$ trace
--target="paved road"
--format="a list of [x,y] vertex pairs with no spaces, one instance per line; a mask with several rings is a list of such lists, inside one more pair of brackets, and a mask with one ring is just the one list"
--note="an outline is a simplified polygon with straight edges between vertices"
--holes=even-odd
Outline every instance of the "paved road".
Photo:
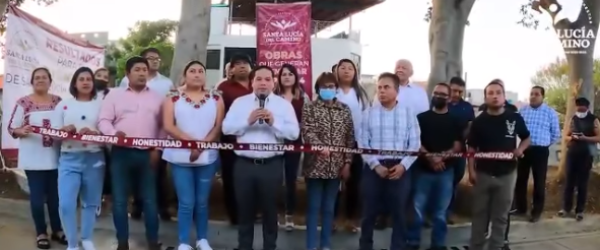
[[[535,224],[519,222],[513,224],[511,228],[511,242],[514,250],[600,250],[600,217],[594,216],[588,216],[584,221],[578,223],[571,219],[560,219],[544,220]],[[27,202],[10,200],[0,199],[0,250],[35,250],[34,233]],[[237,235],[234,228],[222,223],[211,223],[209,238],[215,250],[231,250],[236,244]],[[114,230],[111,217],[107,216],[99,219],[95,233],[95,240],[98,250],[114,250]],[[280,232],[278,243],[281,250],[303,250],[305,235],[303,229],[290,233]],[[468,241],[470,234],[470,227],[464,225],[450,228],[448,235],[448,244],[452,246],[463,246]],[[336,233],[333,237],[334,249],[352,250],[356,248],[358,240],[356,235],[345,233]],[[132,250],[142,249],[144,227],[141,223],[132,221],[130,225],[132,244]],[[176,244],[176,225],[173,221],[168,223],[161,223],[161,238],[165,244],[171,246]],[[385,248],[389,241],[390,230],[376,232],[375,238],[375,244],[377,248]],[[261,229],[258,225],[255,229],[255,249],[261,249],[260,243],[262,235]],[[422,239],[429,239],[429,232],[425,231]],[[66,247],[55,245],[54,249],[65,249]]]

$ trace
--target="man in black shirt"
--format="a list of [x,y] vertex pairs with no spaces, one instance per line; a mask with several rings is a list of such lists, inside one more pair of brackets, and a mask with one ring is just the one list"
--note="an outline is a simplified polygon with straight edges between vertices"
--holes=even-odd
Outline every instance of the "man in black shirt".
[[[491,220],[492,225],[489,248],[491,250],[509,249],[504,241],[507,228],[508,215],[511,208],[516,180],[516,160],[475,159],[470,157],[468,164],[469,180],[473,185],[473,194],[472,225],[470,249],[475,250],[483,250],[486,242],[485,232]],[[482,113],[473,121],[467,143],[470,153],[483,152],[513,152],[516,159],[520,158],[530,143],[530,134],[522,117],[518,113],[507,111],[504,105],[505,101],[503,85],[492,81],[484,90],[484,95],[487,106],[486,111]],[[517,148],[517,135],[522,141]]]
[[[419,249],[422,228],[425,214],[429,212],[432,223],[431,249],[445,249],[447,227],[446,220],[447,210],[453,195],[454,167],[458,159],[441,156],[429,156],[419,158],[415,165],[417,171],[414,181],[413,200],[415,215],[412,223],[409,227],[407,236],[409,249]],[[421,153],[451,153],[460,151],[463,129],[460,119],[449,112],[448,103],[450,92],[450,86],[445,83],[440,83],[433,88],[432,106],[430,110],[417,115],[421,132]]]

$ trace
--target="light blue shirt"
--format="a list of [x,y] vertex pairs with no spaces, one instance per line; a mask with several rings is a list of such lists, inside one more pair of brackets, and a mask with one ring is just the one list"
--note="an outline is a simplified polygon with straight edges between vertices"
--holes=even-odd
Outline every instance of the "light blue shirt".
[[546,147],[558,142],[560,136],[559,119],[555,110],[543,103],[540,107],[535,108],[528,105],[521,108],[519,112],[523,118],[527,127],[531,134],[531,146],[542,146]]

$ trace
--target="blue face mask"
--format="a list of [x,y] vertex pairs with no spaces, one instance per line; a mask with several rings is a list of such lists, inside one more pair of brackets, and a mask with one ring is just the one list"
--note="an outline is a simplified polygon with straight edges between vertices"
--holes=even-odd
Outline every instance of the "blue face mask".
[[326,101],[330,101],[334,99],[336,95],[336,90],[334,89],[320,89],[319,91],[319,95],[321,99]]

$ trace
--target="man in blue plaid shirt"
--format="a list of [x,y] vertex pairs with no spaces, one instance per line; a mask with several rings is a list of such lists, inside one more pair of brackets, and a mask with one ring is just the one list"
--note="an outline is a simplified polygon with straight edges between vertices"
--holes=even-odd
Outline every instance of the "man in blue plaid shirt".
[[[391,212],[393,230],[391,240],[390,250],[399,250],[406,249],[406,222],[405,218],[409,192],[411,188],[409,168],[417,158],[416,156],[399,157],[370,155],[363,155],[364,162],[368,165],[364,167],[361,181],[363,212],[360,241],[360,250],[373,250],[373,231],[377,218],[384,209]],[[363,148],[385,150],[394,150],[416,152],[420,150],[420,130],[416,114],[408,105],[398,105],[397,97],[400,86],[400,79],[392,73],[384,73],[379,76],[377,87],[379,102],[363,112],[361,128],[359,132],[359,146]]]
[[537,222],[540,218],[541,213],[543,212],[545,196],[545,188],[549,151],[549,146],[557,142],[560,137],[559,119],[555,110],[544,103],[545,89],[539,86],[535,86],[531,89],[530,96],[530,104],[521,108],[520,113],[524,119],[527,127],[531,134],[531,146],[524,153],[524,157],[518,161],[518,175],[515,190],[515,204],[516,214],[526,215],[528,210],[527,193],[528,180],[531,171],[533,178],[533,204],[530,218],[530,222]]

